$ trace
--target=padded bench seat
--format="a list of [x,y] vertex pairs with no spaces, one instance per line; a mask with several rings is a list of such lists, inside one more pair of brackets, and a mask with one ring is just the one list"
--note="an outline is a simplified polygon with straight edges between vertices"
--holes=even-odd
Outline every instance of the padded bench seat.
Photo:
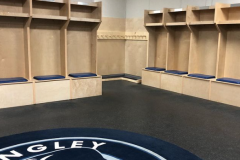
[[138,76],[127,74],[113,74],[109,75],[103,75],[102,77],[103,79],[118,78],[126,78],[136,80],[140,80],[141,78],[142,77]]
[[157,71],[165,71],[167,69],[164,68],[152,67],[149,67],[145,68],[146,70]]
[[174,74],[180,75],[187,74],[189,73],[185,71],[172,70],[168,70],[164,72]]
[[69,74],[70,77],[77,78],[89,77],[93,77],[97,76],[97,74],[91,73],[72,73],[74,74]]
[[3,83],[12,83],[23,82],[27,82],[28,80],[22,77],[15,77],[13,78],[0,78],[0,84]]
[[37,76],[33,77],[34,79],[39,80],[48,80],[61,79],[65,79],[65,77],[61,75],[49,75],[45,76]]
[[116,78],[120,78],[124,77],[125,74],[121,73],[123,74],[118,74],[104,75],[101,77],[104,79]]
[[218,81],[225,82],[229,83],[240,84],[240,79],[236,79],[230,78],[224,77],[226,78],[220,78],[216,80]]
[[187,76],[192,77],[206,79],[212,79],[216,77],[211,75],[197,74],[190,74]]
[[141,78],[142,77],[133,75],[127,74],[126,75],[125,73],[124,78],[126,78],[134,80],[141,80]]

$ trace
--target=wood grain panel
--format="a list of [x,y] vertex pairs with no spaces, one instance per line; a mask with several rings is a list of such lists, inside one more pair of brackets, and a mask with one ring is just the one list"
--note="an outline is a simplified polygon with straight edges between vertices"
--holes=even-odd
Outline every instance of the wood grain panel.
[[1,85],[0,88],[0,108],[4,108],[20,106],[29,105],[33,104],[33,85],[32,83],[29,83],[25,84],[19,84],[5,85]]
[[161,73],[159,72],[155,72],[144,70],[142,70],[142,84],[145,85],[157,88],[161,88]]
[[74,99],[88,97],[98,96],[102,95],[102,79],[100,78],[88,78],[86,79],[75,79],[71,80],[72,86],[71,84],[72,88],[71,90],[72,92],[72,98]]
[[65,100],[69,100],[70,98],[70,80],[59,80],[61,81],[56,81],[40,82],[36,82],[35,85],[35,95],[36,103],[42,103],[58,101]]
[[125,73],[131,74],[134,75],[141,76],[142,74],[142,68],[148,67],[146,66],[146,62],[147,52],[147,42],[145,41],[126,41],[125,52]]

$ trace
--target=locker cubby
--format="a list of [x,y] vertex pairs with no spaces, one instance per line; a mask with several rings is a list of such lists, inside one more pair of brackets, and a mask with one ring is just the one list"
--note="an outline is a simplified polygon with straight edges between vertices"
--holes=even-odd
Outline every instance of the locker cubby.
[[101,9],[100,4],[99,2],[95,3],[86,3],[75,1],[71,1],[71,15],[70,20],[73,21],[78,21],[95,22],[101,22]]
[[168,52],[167,65],[167,70],[172,70],[183,71],[188,72],[189,58],[190,39],[190,35],[191,33],[188,27],[186,26],[170,26],[172,27],[167,27],[169,32],[168,43],[168,49],[167,47]]
[[163,11],[157,10],[155,11],[146,11],[145,16],[145,26],[162,26],[163,24]]
[[218,48],[219,32],[216,27],[215,25],[206,25],[202,26],[191,26],[192,32],[191,44],[190,53],[189,73],[192,74],[202,74],[207,75],[216,76],[216,71],[218,52]]
[[25,49],[27,46],[27,33],[26,28],[27,18],[4,17],[1,17],[0,20],[0,33],[1,37],[0,42],[0,78],[5,78],[22,77],[26,79],[29,79],[29,58],[28,53]]
[[29,17],[30,9],[30,0],[0,0],[0,16],[4,16],[17,17]]
[[33,18],[46,19],[52,19],[67,20],[68,13],[68,9],[67,5],[69,4],[65,3],[65,0],[50,1],[46,0],[32,0],[32,16]]
[[59,75],[66,76],[65,73],[65,46],[64,27],[65,22],[63,21],[54,20],[34,19],[31,24],[30,29],[31,40],[30,43],[32,70],[32,76],[34,76]]
[[240,75],[239,71],[240,67],[239,58],[240,60],[240,55],[238,51],[240,50],[240,24],[232,24],[228,25],[222,25],[220,26],[222,33],[220,44],[220,51],[218,67],[218,71],[217,78],[221,78],[225,77],[237,79],[240,79]]
[[75,73],[82,73],[89,72],[96,73],[96,31],[98,27],[99,23],[94,23],[76,22],[74,21],[69,23],[67,30],[67,34],[68,42],[67,46],[68,56],[68,74]]
[[190,20],[190,25],[201,25],[214,24],[215,22],[215,7],[211,6],[213,7],[193,7],[192,10],[189,10],[190,17],[189,22]]
[[165,19],[167,27],[168,26],[182,25],[186,25],[187,19],[187,13],[186,9],[181,8],[179,9],[169,9],[167,13],[166,11],[166,19]]
[[216,20],[218,24],[240,24],[240,4],[225,4],[217,3],[216,6],[216,8],[218,12]]

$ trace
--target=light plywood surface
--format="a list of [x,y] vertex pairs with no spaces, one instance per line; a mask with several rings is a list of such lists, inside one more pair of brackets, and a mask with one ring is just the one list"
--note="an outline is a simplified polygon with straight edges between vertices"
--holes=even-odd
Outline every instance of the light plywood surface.
[[71,80],[72,86],[71,84],[72,90],[71,88],[72,94],[72,98],[74,99],[87,97],[98,96],[102,95],[102,79],[100,78],[90,78],[88,79],[73,79]]
[[142,70],[142,84],[145,85],[157,88],[161,88],[161,73],[159,72],[155,72],[144,70]]
[[124,18],[117,18],[103,17],[102,22],[100,26],[98,31],[104,31],[119,32],[125,32],[126,24],[126,22]]
[[91,68],[92,62],[91,60],[93,55],[92,56],[92,51],[91,46],[92,48],[92,30],[90,25],[73,22],[70,22],[70,24],[68,28],[67,34],[68,42],[67,40],[68,60],[68,73],[76,73],[87,72],[91,72]]
[[3,12],[19,13],[23,13],[23,0],[0,0],[0,11]]
[[61,50],[60,41],[60,26],[59,22],[44,21],[38,20],[34,20],[38,22],[36,23],[32,23],[30,32],[31,32],[31,48],[32,70],[32,76],[47,75],[54,75],[58,74],[60,75],[62,74],[61,67]]
[[23,19],[17,19],[6,17],[2,17],[0,21],[0,34],[2,38],[0,40],[0,78],[19,77],[26,77],[25,55],[24,44],[24,24],[22,20]]
[[156,38],[156,45],[155,62],[155,66],[158,67],[162,68],[166,68],[166,64],[167,52],[167,33],[165,29],[163,28],[159,29],[158,29],[155,34]]
[[210,25],[206,26],[196,26],[192,28],[194,31],[192,37],[191,47],[191,51],[190,66],[190,73],[199,73],[209,75],[216,75],[217,62],[218,44],[219,37],[219,33],[216,28],[215,25]]
[[161,89],[162,89],[174,92],[181,93],[182,93],[182,87],[183,81],[183,77],[181,76],[169,74],[162,73],[164,74],[161,74]]
[[190,46],[190,32],[188,28],[186,27],[176,27],[169,29],[168,50],[167,69],[168,70],[173,70],[188,71]]
[[185,77],[183,79],[183,94],[204,99],[209,99],[210,85],[210,80],[205,80],[193,78]]
[[20,84],[2,85],[0,87],[0,108],[4,108],[20,106],[29,105],[33,104],[33,84],[31,83],[27,83],[25,84]]
[[235,85],[224,83],[216,82],[212,82],[211,85],[211,92],[210,96],[212,101],[214,101],[227,104],[236,106],[240,107],[240,97],[239,99],[240,91],[240,87],[239,85]]
[[125,40],[98,40],[98,47],[97,66],[97,74],[102,75],[117,74],[121,73],[125,73]]
[[70,80],[62,80],[58,81],[54,81],[40,82],[36,82],[35,85],[35,97],[37,105],[39,103],[53,102],[54,101],[69,100],[70,98]]
[[143,68],[147,67],[146,63],[146,59],[147,53],[146,55],[147,49],[147,42],[145,41],[126,41],[125,46],[125,73],[134,75],[139,76],[141,76],[142,72],[142,68]]
[[62,3],[52,3],[41,1],[37,1],[33,0],[32,3],[33,8],[32,11],[33,9],[33,14],[40,15],[44,15],[61,16],[68,16],[66,15],[67,14],[63,15],[61,9],[63,8],[64,4]]
[[239,58],[240,60],[240,54],[238,54],[240,49],[240,32],[239,25],[235,26],[233,26],[228,28],[227,31],[226,54],[225,61],[225,65],[224,76],[226,77],[230,77],[240,79],[240,75],[239,71],[240,67]]

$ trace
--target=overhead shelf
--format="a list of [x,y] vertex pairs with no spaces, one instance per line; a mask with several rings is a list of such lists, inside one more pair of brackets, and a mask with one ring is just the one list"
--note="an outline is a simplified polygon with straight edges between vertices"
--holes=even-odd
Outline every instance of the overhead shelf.
[[85,22],[94,22],[98,23],[102,21],[100,19],[86,18],[85,18],[71,17],[70,20],[72,21]]
[[230,21],[221,21],[217,23],[219,24],[240,24],[240,20],[234,20]]
[[163,26],[163,23],[146,23],[145,27],[146,26],[150,26],[148,27],[155,26]]
[[149,11],[149,15],[161,14],[164,13],[160,10],[155,10],[157,11]]
[[69,19],[65,16],[60,16],[46,15],[42,15],[34,14],[33,13],[32,18],[38,19],[42,19],[57,20],[67,20]]
[[190,25],[208,25],[215,24],[215,22],[213,21],[197,21],[195,22],[190,22]]
[[165,24],[167,25],[165,26],[183,26],[187,24],[186,22],[170,22]]
[[16,13],[4,12],[0,12],[0,16],[3,17],[17,17],[28,18],[29,16],[29,14],[27,13]]
[[169,11],[170,13],[175,12],[186,12],[186,9],[182,8],[177,8],[179,9],[169,9]]
[[36,1],[45,2],[58,3],[65,3],[64,0],[34,0]]
[[98,7],[99,6],[95,3],[87,3],[75,1],[71,1],[71,5],[75,5],[84,6],[94,7]]
[[195,11],[206,10],[214,10],[215,8],[215,6],[203,6],[199,7],[196,7],[191,10]]

